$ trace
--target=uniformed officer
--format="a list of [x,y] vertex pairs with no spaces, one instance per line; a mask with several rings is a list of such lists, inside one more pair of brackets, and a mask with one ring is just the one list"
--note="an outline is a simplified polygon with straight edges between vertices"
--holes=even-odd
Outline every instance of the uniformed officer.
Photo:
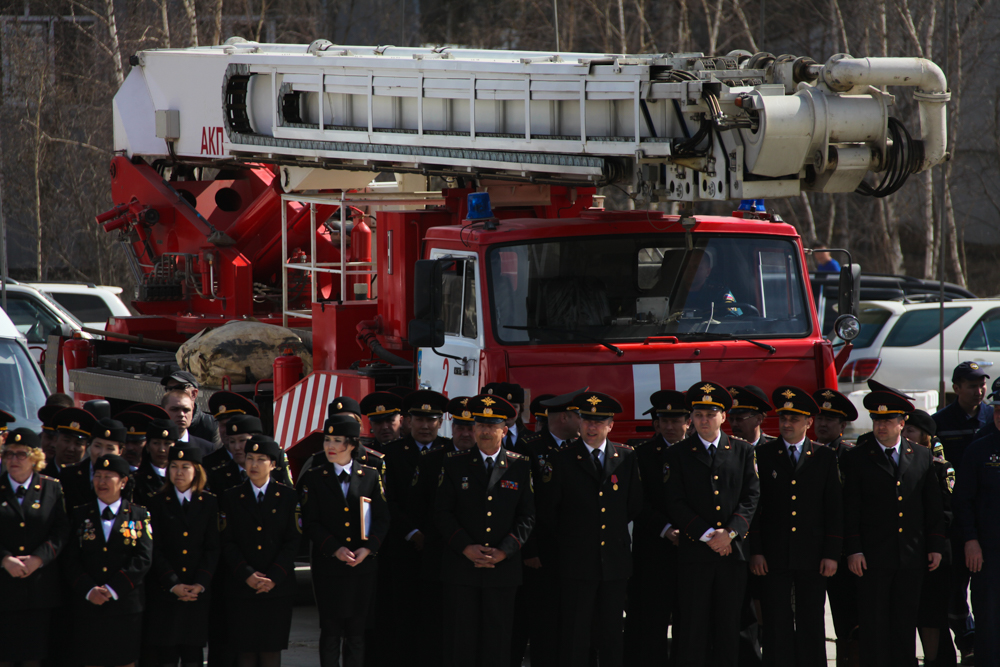
[[766,443],[775,441],[776,437],[765,435],[761,429],[761,425],[766,415],[773,409],[762,389],[754,385],[742,386],[731,386],[727,388],[733,400],[733,406],[729,412],[729,419],[734,436],[750,443],[755,446]]
[[554,394],[539,394],[531,401],[529,410],[534,420],[534,433],[540,433],[546,431],[548,427],[547,423],[548,419],[547,411],[542,402],[554,397]]
[[[75,629],[73,642],[79,662],[85,665],[132,665],[139,656],[144,595],[144,578],[151,565],[153,533],[147,510],[122,497],[130,469],[126,459],[110,454],[97,459],[93,482],[97,498],[72,510],[70,536],[62,563],[71,586]],[[110,628],[114,632],[112,641],[95,641],[94,637],[107,637]]]
[[664,489],[670,471],[667,456],[668,448],[685,438],[690,419],[690,407],[684,393],[672,390],[662,390],[650,395],[651,408],[644,414],[651,414],[655,437],[637,446],[635,451],[643,487],[643,510],[632,525],[634,572],[629,583],[629,600],[625,631],[625,649],[626,663],[632,665],[647,665],[664,660],[668,653],[667,628],[671,621],[676,594],[678,529],[668,521],[664,499]]
[[945,521],[940,487],[932,464],[931,452],[903,438],[901,434],[906,418],[913,410],[913,405],[901,395],[886,391],[873,391],[865,396],[864,403],[873,420],[873,433],[859,437],[858,445],[841,458],[845,504],[845,550],[850,570],[859,578],[860,657],[862,666],[912,667],[915,662],[915,635],[921,587],[925,572],[938,569],[945,545]]
[[[950,540],[946,540],[940,567],[925,576],[921,593],[918,617],[918,630],[923,648],[925,664],[937,666],[955,665],[955,648],[952,642],[948,614],[952,561],[952,545]],[[941,490],[947,530],[945,535],[950,535],[953,518],[951,499],[955,481],[955,470],[945,458],[942,444],[934,438],[936,425],[931,416],[923,410],[914,410],[910,415],[903,430],[902,437],[928,449],[933,453],[933,464]]]
[[626,604],[627,582],[633,571],[628,525],[642,510],[642,490],[637,461],[632,448],[608,440],[616,416],[623,409],[617,400],[605,393],[586,391],[573,401],[581,420],[581,436],[552,457],[552,476],[545,493],[549,525],[553,526],[557,553],[555,566],[560,578],[560,623],[559,664],[565,667],[583,667],[588,664],[592,647],[596,650],[601,665],[614,667],[623,664],[623,614]]
[[246,481],[245,462],[245,444],[254,435],[262,433],[262,426],[258,417],[242,414],[234,414],[226,420],[225,425],[221,427],[222,433],[223,447],[204,458],[203,462],[209,478],[208,489],[220,498],[226,491],[239,485]]
[[158,492],[168,483],[167,474],[167,467],[169,463],[169,451],[178,442],[179,434],[179,428],[172,420],[156,418],[148,421],[146,428],[147,441],[144,459],[137,470],[132,475],[135,485],[132,497],[133,501],[140,505],[147,506],[154,495]]
[[[847,667],[849,658],[857,664],[858,644],[857,630],[858,622],[857,591],[858,578],[848,568],[845,555],[841,553],[836,574],[827,580],[827,594],[837,640],[836,654],[838,667]],[[817,442],[835,451],[839,463],[844,453],[853,448],[855,443],[842,439],[847,424],[858,419],[857,409],[847,396],[831,389],[820,389],[812,394],[819,408],[819,412],[814,418],[813,427]]]
[[38,435],[26,428],[18,428],[9,432],[0,453],[7,472],[0,477],[0,562],[5,572],[0,575],[0,599],[6,601],[0,615],[0,663],[12,664],[19,663],[27,667],[38,667],[48,655],[51,610],[61,605],[59,568],[57,558],[65,545],[70,530],[59,481],[40,473],[46,463]]
[[57,435],[54,418],[57,413],[66,407],[73,407],[73,402],[67,394],[53,394],[48,397],[45,405],[38,409],[37,416],[42,423],[42,428],[40,432],[41,448],[46,458],[46,468],[42,473],[58,479],[61,467],[57,461]]
[[209,411],[219,425],[220,437],[222,434],[223,428],[228,420],[238,415],[250,416],[260,419],[261,415],[259,408],[252,400],[234,392],[220,391],[214,393],[209,399]]
[[320,618],[320,664],[324,667],[335,667],[343,661],[344,667],[361,667],[365,662],[365,632],[371,606],[374,601],[378,566],[377,553],[388,531],[389,513],[379,470],[364,465],[357,459],[361,427],[358,421],[347,415],[335,414],[326,419],[323,430],[325,462],[306,471],[300,482],[304,534],[310,539],[313,589]]
[[522,414],[524,410],[525,392],[524,388],[519,384],[506,382],[495,382],[484,385],[482,394],[500,396],[515,407],[515,415],[507,420],[506,425],[508,429],[504,444],[508,451],[519,451],[518,445],[527,434],[527,430],[523,423]]
[[991,403],[994,408],[993,419],[997,429],[988,435],[975,441],[967,447],[958,470],[953,499],[955,519],[959,529],[959,537],[954,543],[956,560],[964,559],[966,566],[972,574],[971,589],[972,606],[980,628],[993,630],[976,633],[974,649],[976,665],[1000,666],[1000,633],[995,631],[1000,625],[1000,531],[996,531],[996,520],[1000,512],[1000,407],[1000,395],[994,394]]
[[746,586],[748,549],[744,540],[749,528],[760,496],[752,446],[745,441],[727,436],[721,429],[733,401],[724,387],[714,382],[698,382],[686,392],[692,411],[692,422],[695,433],[668,449],[669,476],[665,489],[668,519],[682,531],[678,547],[678,568],[680,572],[674,633],[678,667],[714,664],[735,666],[738,662],[742,608]]
[[[77,464],[68,467],[63,472],[61,479],[65,499],[69,508],[81,505],[96,499],[92,482],[97,459],[105,455],[121,455],[126,435],[125,428],[120,421],[109,419],[101,419],[93,422],[87,457]],[[123,492],[124,497],[131,499],[133,490],[132,485],[128,484]]]
[[[354,457],[360,464],[372,467],[377,469],[380,475],[384,475],[385,466],[384,457],[380,450],[372,446],[372,439],[360,435]],[[351,397],[343,396],[334,399],[328,406],[328,418],[332,418],[338,415],[345,415],[353,419],[358,423],[362,424],[362,409],[360,404]],[[303,472],[315,466],[322,465],[327,459],[321,444],[319,451],[308,458],[301,468]]]
[[144,454],[146,441],[146,428],[151,418],[139,412],[126,411],[116,415],[115,419],[121,422],[125,430],[125,441],[121,456],[128,461],[133,472],[138,469],[142,462]]
[[147,578],[146,641],[155,649],[158,665],[201,667],[203,659],[203,651],[208,639],[211,584],[221,551],[218,527],[218,503],[215,496],[205,491],[207,476],[202,466],[202,449],[189,443],[178,443],[169,450],[167,484],[151,498],[149,510],[158,532],[153,545],[153,566]]
[[505,423],[517,415],[515,407],[501,396],[485,394],[472,398],[466,406],[474,417],[475,448],[449,453],[440,474],[434,515],[446,543],[441,563],[443,578],[448,591],[446,598],[451,611],[445,617],[453,620],[451,651],[446,651],[455,666],[509,667],[516,591],[522,580],[521,549],[533,528],[535,511],[530,468],[527,457],[509,450],[503,444],[508,428]]
[[229,574],[225,590],[230,644],[240,666],[277,667],[280,663],[280,652],[287,648],[296,589],[294,560],[298,550],[301,534],[298,497],[294,489],[272,479],[270,474],[284,458],[280,447],[272,438],[255,433],[245,444],[245,466],[249,480],[225,492],[221,500],[220,523],[224,567]]
[[402,398],[390,392],[378,391],[369,394],[362,399],[359,406],[362,413],[368,418],[371,435],[375,442],[372,446],[381,451],[383,446],[401,437],[402,415]]
[[783,386],[773,390],[772,400],[779,417],[780,438],[755,448],[760,481],[760,497],[749,534],[751,573],[762,579],[764,648],[769,665],[826,667],[825,615],[826,579],[836,574],[842,546],[843,524],[842,490],[835,451],[811,442],[806,435],[819,408],[809,393],[797,387]]
[[[520,667],[530,642],[530,656],[533,664],[555,665],[558,659],[559,613],[559,573],[557,567],[557,549],[554,526],[546,522],[550,517],[541,513],[536,515],[536,522],[531,535],[522,549],[523,583],[517,593],[511,655],[511,667]],[[586,388],[543,399],[537,410],[543,410],[551,420],[552,429],[547,428],[541,432],[523,439],[520,453],[526,454],[530,460],[537,511],[547,506],[547,493],[553,473],[552,460],[557,452],[580,435],[579,409],[572,403]]]
[[[966,447],[976,438],[976,433],[993,421],[993,406],[985,401],[987,380],[990,376],[975,361],[964,361],[954,368],[952,379],[952,388],[956,395],[956,400],[932,416],[937,426],[937,436],[943,445],[946,459],[956,466],[960,466]],[[964,657],[972,653],[975,640],[975,619],[968,606],[968,589],[971,574],[959,558],[952,567],[952,586],[949,607],[949,615],[956,642]],[[956,525],[953,538],[957,543],[961,539]]]
[[471,397],[461,396],[452,398],[449,402],[447,410],[451,417],[452,437],[453,445],[457,451],[471,450],[476,444],[474,430],[474,419],[469,404]]

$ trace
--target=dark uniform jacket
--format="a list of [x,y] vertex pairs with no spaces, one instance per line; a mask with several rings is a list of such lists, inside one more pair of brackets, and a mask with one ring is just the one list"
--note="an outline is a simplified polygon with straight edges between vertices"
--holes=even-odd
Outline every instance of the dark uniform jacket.
[[196,406],[194,412],[191,423],[188,429],[190,434],[211,444],[211,448],[204,452],[205,455],[222,446],[218,423],[213,415],[203,411]]
[[186,508],[182,509],[174,489],[170,487],[152,498],[149,509],[157,530],[153,553],[152,575],[157,584],[156,588],[150,591],[150,595],[165,595],[177,599],[170,591],[177,584],[191,585],[200,584],[208,591],[217,565],[221,550],[218,526],[218,502],[215,496],[207,492],[194,493]]
[[742,440],[729,436],[723,432],[720,436],[714,461],[696,433],[668,449],[669,476],[665,489],[668,518],[682,532],[677,554],[680,562],[696,562],[713,561],[721,557],[699,539],[710,529],[724,529],[738,534],[732,542],[732,552],[728,557],[746,561],[749,555],[744,539],[750,528],[757,506],[760,492],[752,445]]
[[[96,494],[93,487],[91,467],[92,463],[90,457],[86,456],[83,460],[75,464],[63,468],[59,479],[62,485],[64,497],[67,508],[71,509],[96,500]],[[131,476],[122,492],[122,498],[131,499],[134,491],[134,483]]]
[[[311,541],[312,565],[314,573],[320,569],[336,576],[349,576],[355,572],[367,572],[376,569],[375,555],[382,546],[389,528],[389,512],[379,471],[355,460],[352,465],[347,497],[345,498],[333,464],[327,461],[306,471],[300,483],[300,493],[304,534]],[[354,551],[365,547],[372,552],[362,563],[353,568],[336,558],[335,554],[342,546]],[[360,507],[362,497],[369,499],[370,529],[365,540],[361,539]]]
[[[358,444],[355,461],[362,465],[374,468],[384,477],[385,471],[385,459],[384,454],[368,445],[362,444]],[[303,465],[298,479],[296,481],[296,489],[300,484],[305,472],[315,467],[321,467],[327,463],[327,459],[324,452],[321,450],[309,457]]]
[[665,537],[660,537],[670,520],[667,516],[665,500],[665,489],[670,473],[667,451],[670,446],[660,435],[637,446],[635,452],[642,481],[643,497],[643,507],[633,526],[633,550],[637,559],[642,558],[659,561],[676,558],[676,547]]
[[554,527],[545,523],[549,517],[541,510],[548,505],[547,494],[550,489],[549,483],[553,474],[552,462],[555,455],[562,449],[569,445],[569,440],[559,444],[548,430],[519,439],[519,453],[528,456],[535,494],[536,520],[530,536],[522,548],[522,559],[540,558],[544,568],[547,562],[554,562],[557,552],[554,536]]
[[[235,598],[251,598],[257,595],[278,597],[294,595],[296,590],[294,567],[294,559],[298,550],[301,532],[298,497],[293,488],[276,482],[272,479],[267,486],[263,503],[257,502],[253,485],[249,480],[237,487],[230,489],[223,495],[220,511],[220,525],[225,566],[231,575],[226,585],[227,596]],[[261,572],[276,585],[268,593],[259,593],[245,583],[254,572]]]
[[973,540],[978,540],[985,555],[984,561],[1000,558],[1000,530],[996,530],[997,518],[1000,514],[1000,433],[977,440],[969,445],[959,468],[952,501],[960,541],[953,545],[956,557],[960,558],[964,551],[964,543]]
[[[113,616],[142,612],[144,605],[144,578],[151,567],[153,531],[147,510],[123,498],[108,538],[105,542],[98,502],[94,500],[71,511],[71,531],[62,561],[65,575],[71,586],[74,605],[90,614]],[[111,587],[119,598],[97,606],[85,599],[92,587],[105,585]]]
[[143,456],[140,466],[131,474],[130,478],[132,483],[131,498],[134,502],[148,508],[152,499],[163,487],[167,482],[167,478],[158,474],[148,456]]
[[547,523],[553,527],[557,551],[557,567],[560,577],[596,581],[626,580],[632,574],[631,540],[627,524],[636,518],[642,510],[642,489],[636,457],[631,447],[607,441],[603,469],[595,472],[590,452],[582,440],[577,438],[552,457],[553,474],[546,490],[544,513],[548,514]]
[[0,560],[7,557],[38,556],[43,564],[27,579],[14,578],[0,571],[0,599],[15,602],[20,610],[57,607],[61,602],[58,556],[65,546],[69,533],[69,523],[64,504],[62,490],[58,480],[33,472],[21,504],[17,500],[9,477],[5,472],[0,478]]
[[755,449],[760,446],[774,442],[780,438],[770,436],[765,434],[761,430],[761,434],[757,441],[751,444]]
[[[465,586],[490,587],[517,586],[522,582],[521,551],[530,534],[536,518],[530,467],[527,457],[501,447],[489,479],[479,449],[474,447],[470,450],[448,453],[439,476],[435,510],[436,520],[445,544],[441,567],[444,581]],[[480,545],[499,548],[507,557],[493,568],[477,568],[462,552],[468,545]]]
[[454,449],[450,438],[437,437],[424,455],[410,434],[385,445],[385,487],[392,521],[388,540],[399,541],[414,530],[420,530],[426,537],[433,528],[432,506],[427,504],[428,490],[436,488],[437,477],[440,467],[440,460],[436,459],[429,464],[422,465],[422,458],[440,451],[439,457]]
[[[220,499],[224,496],[225,492],[246,482],[243,472],[225,448],[220,448],[204,458],[202,464],[206,471],[208,478],[208,484],[207,489]],[[288,486],[292,486],[286,463],[283,467],[277,467],[270,473],[271,481]]]
[[818,571],[821,559],[840,560],[843,539],[843,499],[836,452],[812,442],[807,437],[794,467],[789,456],[787,444],[782,438],[760,446],[755,449],[759,474],[760,498],[751,526],[749,541],[751,554],[764,556],[769,569],[780,570],[792,569]]
[[900,442],[898,472],[894,472],[873,434],[869,433],[860,437],[857,446],[841,458],[841,466],[844,482],[845,514],[845,551],[846,555],[863,554],[868,568],[926,568],[928,552],[945,553],[945,520],[940,487],[930,451],[903,438]]
[[943,445],[946,458],[955,465],[960,465],[965,449],[976,438],[977,432],[993,422],[994,407],[982,402],[975,417],[969,417],[956,401],[936,413],[932,416],[937,426],[937,438]]

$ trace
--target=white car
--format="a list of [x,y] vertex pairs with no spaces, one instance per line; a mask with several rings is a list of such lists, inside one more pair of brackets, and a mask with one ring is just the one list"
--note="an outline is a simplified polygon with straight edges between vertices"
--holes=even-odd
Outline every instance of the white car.
[[48,296],[33,287],[9,280],[6,286],[7,296],[6,313],[19,334],[25,338],[32,356],[39,365],[44,365],[43,355],[47,349],[49,335],[54,334],[70,337],[77,333],[86,338],[92,337],[81,331],[82,323]]
[[121,287],[100,285],[89,283],[60,283],[39,282],[27,284],[45,293],[71,313],[88,328],[104,330],[110,317],[131,315],[129,309],[119,296],[123,291]]
[[39,432],[41,423],[37,416],[38,409],[44,405],[49,392],[42,373],[29,352],[26,338],[15,327],[11,320],[4,312],[0,310],[0,409],[13,414],[17,419],[8,428],[28,427]]
[[[940,303],[920,303],[908,304],[892,301],[868,301],[860,305],[861,334],[853,341],[854,347],[839,376],[839,390],[846,394],[867,389],[866,382],[872,378],[891,387],[914,392],[937,391],[939,387]],[[951,392],[951,371],[962,361],[975,361],[994,379],[1000,376],[1000,299],[959,299],[944,302],[944,360],[946,392]]]

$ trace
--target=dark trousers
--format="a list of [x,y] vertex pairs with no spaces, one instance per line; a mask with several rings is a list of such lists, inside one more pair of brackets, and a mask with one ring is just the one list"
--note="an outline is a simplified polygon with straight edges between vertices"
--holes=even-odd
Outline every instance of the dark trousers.
[[915,643],[918,614],[924,569],[882,569],[869,567],[858,581],[858,596],[860,631],[860,655],[862,667],[912,667],[915,663]]
[[816,570],[791,570],[777,571],[772,569],[762,578],[761,599],[764,618],[763,630],[764,638],[763,664],[768,667],[827,667],[825,628],[825,578],[819,574],[817,566]]
[[560,623],[559,666],[564,667],[589,667],[592,646],[598,652],[600,667],[620,667],[623,663],[623,616],[627,595],[627,579],[611,581],[593,581],[562,578],[560,582]]
[[[963,653],[969,652],[973,647],[975,640],[976,621],[969,608],[968,601],[970,580],[972,575],[966,566],[964,559],[964,549],[956,549],[956,556],[951,571],[951,594],[948,607],[949,620],[952,629],[955,633],[956,644]],[[957,539],[953,538],[953,545],[964,545],[964,541],[961,537]],[[988,626],[984,626],[984,631],[993,632]]]
[[518,590],[516,604],[510,663],[511,667],[519,667],[522,663],[526,653],[530,653],[532,667],[551,667],[557,664],[558,656],[559,624],[559,581],[552,567],[552,560],[548,560],[549,567],[535,568],[524,567],[522,585]]
[[633,575],[629,581],[628,588],[627,614],[625,620],[624,640],[625,664],[634,667],[658,664],[665,665],[669,660],[668,631],[676,596],[676,559],[672,564],[649,562],[635,557]]
[[974,613],[980,629],[975,636],[975,664],[979,667],[1000,667],[1000,560],[1000,553],[988,553],[984,553],[984,565],[980,572],[971,575],[971,596]]
[[711,664],[715,667],[736,667],[739,660],[741,620],[748,573],[747,563],[728,555],[709,562],[679,563],[676,611],[673,636],[677,659],[674,664],[678,667],[700,667]]
[[446,597],[450,605],[454,628],[452,635],[451,665],[458,667],[509,667],[516,587],[479,587],[455,585],[447,585],[448,591]]
[[843,642],[850,640],[858,624],[858,606],[857,595],[858,577],[849,571],[846,559],[841,559],[838,565],[837,573],[827,581],[826,589],[830,604],[830,609],[837,640]]

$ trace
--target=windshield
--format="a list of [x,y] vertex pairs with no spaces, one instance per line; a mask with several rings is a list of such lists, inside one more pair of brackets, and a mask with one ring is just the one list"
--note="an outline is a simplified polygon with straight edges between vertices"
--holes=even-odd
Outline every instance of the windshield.
[[42,423],[37,418],[38,409],[45,404],[46,396],[43,384],[35,368],[34,362],[22,346],[9,339],[0,339],[0,409],[15,415],[16,421],[11,428],[25,426],[38,431]]
[[685,338],[736,337],[798,337],[810,334],[812,327],[797,248],[791,240],[750,236],[694,236],[693,247],[688,249],[684,234],[652,234],[643,236],[581,237],[494,247],[488,253],[491,300],[495,337],[505,343],[613,341],[642,341],[651,336],[672,335]]

